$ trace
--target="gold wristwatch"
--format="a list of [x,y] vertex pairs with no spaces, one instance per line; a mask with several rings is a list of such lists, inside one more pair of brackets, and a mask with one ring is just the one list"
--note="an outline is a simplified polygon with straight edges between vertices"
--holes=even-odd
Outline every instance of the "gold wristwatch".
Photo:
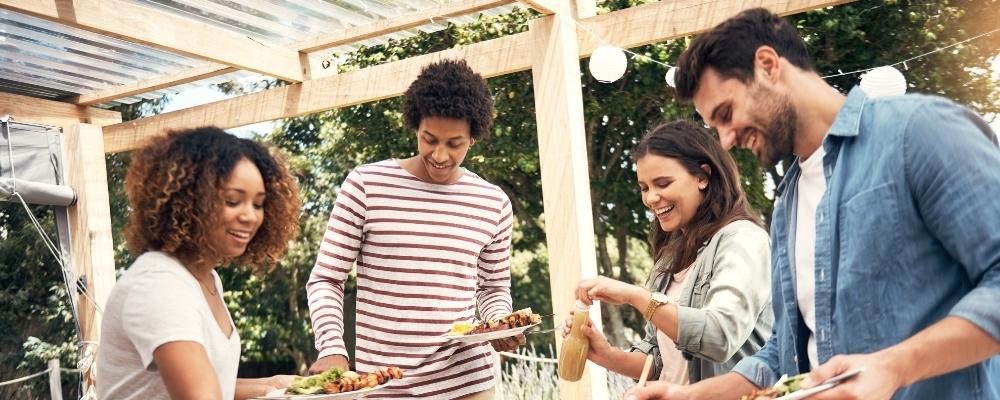
[[651,293],[651,298],[643,315],[646,320],[651,320],[652,317],[657,308],[670,302],[669,298],[663,293],[657,292]]

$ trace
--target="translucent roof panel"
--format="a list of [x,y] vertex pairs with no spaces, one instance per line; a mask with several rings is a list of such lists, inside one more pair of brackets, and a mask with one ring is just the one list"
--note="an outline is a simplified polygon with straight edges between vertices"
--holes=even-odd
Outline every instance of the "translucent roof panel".
[[[152,48],[6,10],[0,10],[0,71],[4,80],[48,89],[43,97],[63,97],[67,95],[91,92],[158,76],[172,74],[194,67],[204,66],[207,62],[182,56]],[[9,92],[7,82],[0,82],[0,90]]]
[[[88,94],[150,79],[181,74],[189,69],[209,66],[209,62],[99,34],[0,8],[0,91],[44,98],[65,100],[79,94]],[[125,0],[279,45],[285,45],[457,1],[415,0],[400,1],[396,0]],[[509,12],[515,5],[509,5],[447,20],[435,20],[418,27],[313,53],[309,57],[325,57],[332,53],[350,52],[362,45],[373,46],[386,43],[390,39],[406,38],[424,32],[433,32],[443,29],[448,22],[465,23],[481,14],[496,15]],[[119,99],[107,104],[128,103],[178,92],[187,88],[217,83],[230,79],[246,78],[250,72],[235,73]]]

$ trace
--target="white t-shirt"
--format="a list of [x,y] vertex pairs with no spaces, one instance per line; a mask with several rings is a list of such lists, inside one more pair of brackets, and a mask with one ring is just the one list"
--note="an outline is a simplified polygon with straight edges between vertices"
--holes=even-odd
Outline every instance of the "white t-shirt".
[[815,337],[815,252],[816,230],[816,210],[819,202],[826,188],[826,180],[823,169],[824,148],[821,146],[805,160],[800,160],[800,175],[797,186],[797,205],[795,243],[796,296],[800,312],[803,316],[804,322],[810,331],[807,348],[810,365],[814,369],[819,365],[817,347]]
[[[153,358],[153,351],[167,342],[190,341],[199,343],[204,347],[221,386],[223,399],[233,399],[241,350],[239,337],[234,327],[230,337],[226,337],[215,320],[197,280],[178,260],[162,252],[148,252],[141,255],[116,283],[104,309],[101,338],[97,353],[96,378],[98,399],[170,399]],[[217,275],[213,270],[216,289],[221,294],[223,289]]]

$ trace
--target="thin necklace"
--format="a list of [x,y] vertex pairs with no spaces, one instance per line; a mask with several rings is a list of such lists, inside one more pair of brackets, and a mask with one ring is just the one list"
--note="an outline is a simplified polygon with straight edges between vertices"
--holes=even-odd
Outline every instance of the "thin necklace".
[[214,290],[207,285],[203,283],[201,279],[198,279],[196,276],[196,279],[202,287],[206,289],[212,296],[217,296],[218,294],[217,290]]

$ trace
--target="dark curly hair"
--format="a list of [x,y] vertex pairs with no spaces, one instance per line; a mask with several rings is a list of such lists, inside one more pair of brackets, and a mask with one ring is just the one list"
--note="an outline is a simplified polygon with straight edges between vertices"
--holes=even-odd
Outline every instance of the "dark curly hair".
[[468,120],[471,138],[478,140],[487,137],[492,126],[494,110],[492,97],[482,76],[472,70],[464,60],[449,60],[445,59],[424,67],[418,77],[409,87],[404,95],[403,113],[405,122],[410,129],[417,129],[425,117],[440,117]]
[[140,149],[133,152],[125,183],[125,188],[131,211],[125,234],[129,250],[136,255],[149,251],[162,251],[176,255],[202,259],[211,258],[214,251],[206,236],[213,225],[222,203],[221,189],[240,160],[247,159],[257,167],[263,178],[267,198],[264,204],[264,221],[243,254],[231,261],[241,265],[260,267],[273,263],[283,254],[289,241],[298,233],[298,219],[301,203],[296,182],[290,175],[280,156],[270,153],[267,148],[251,140],[238,138],[214,127],[202,127],[189,130],[175,131],[151,139]]
[[762,46],[770,46],[781,57],[786,59],[793,65],[805,71],[815,71],[808,51],[804,42],[796,29],[786,20],[764,8],[752,8],[744,11],[728,19],[709,31],[697,37],[678,59],[675,80],[675,91],[680,100],[690,100],[697,90],[703,73],[707,68],[712,68],[723,78],[735,78],[745,84],[750,84],[754,77],[754,59],[757,49]]

